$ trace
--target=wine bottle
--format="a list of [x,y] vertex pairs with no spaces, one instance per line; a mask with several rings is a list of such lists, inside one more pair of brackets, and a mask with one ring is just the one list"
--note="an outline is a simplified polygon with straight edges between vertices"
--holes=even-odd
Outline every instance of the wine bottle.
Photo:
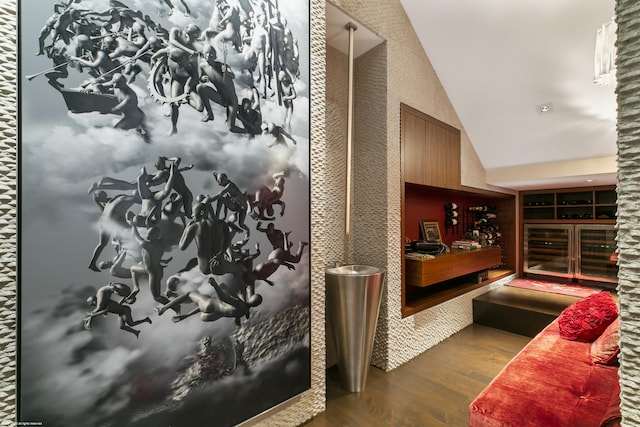
[[457,204],[453,203],[449,203],[445,204],[445,209],[452,210],[454,210],[458,208]]
[[451,210],[446,212],[446,216],[449,218],[457,218],[458,216],[458,211],[454,210]]
[[458,220],[454,218],[450,218],[446,220],[446,224],[450,226],[454,226],[458,224]]

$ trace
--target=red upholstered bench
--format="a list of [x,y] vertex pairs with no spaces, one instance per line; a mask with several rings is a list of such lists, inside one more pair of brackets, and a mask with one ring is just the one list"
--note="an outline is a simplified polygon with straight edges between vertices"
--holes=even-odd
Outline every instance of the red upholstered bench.
[[561,337],[560,326],[565,327],[563,313],[529,342],[517,356],[513,358],[471,404],[469,408],[469,426],[474,427],[486,426],[515,427],[569,427],[612,426],[619,425],[619,385],[617,361],[618,324],[617,317],[594,342],[571,341]]

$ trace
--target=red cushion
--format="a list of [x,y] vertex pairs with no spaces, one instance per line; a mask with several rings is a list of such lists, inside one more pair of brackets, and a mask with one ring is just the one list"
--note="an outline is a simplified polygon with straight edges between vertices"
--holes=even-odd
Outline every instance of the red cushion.
[[593,363],[612,365],[617,363],[617,356],[619,352],[619,348],[618,343],[620,338],[619,327],[619,318],[616,318],[594,342],[592,343],[590,351],[590,357]]
[[616,319],[618,313],[616,304],[609,292],[604,291],[587,297],[575,302],[565,309],[560,315],[558,320],[560,336],[565,339],[575,341],[591,342],[601,335],[606,328]]

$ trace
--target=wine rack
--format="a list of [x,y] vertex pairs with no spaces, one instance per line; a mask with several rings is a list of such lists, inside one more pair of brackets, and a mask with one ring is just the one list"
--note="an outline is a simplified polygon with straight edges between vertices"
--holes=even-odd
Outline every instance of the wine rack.
[[447,203],[445,206],[445,234],[459,235],[464,234],[466,239],[478,241],[483,247],[500,245],[501,232],[495,221],[498,213],[498,208],[494,206],[459,206],[454,203]]
[[591,222],[614,223],[616,216],[616,194],[615,187],[609,186],[580,189],[566,189],[551,191],[522,192],[522,217],[525,222],[546,222],[551,221],[574,222]]

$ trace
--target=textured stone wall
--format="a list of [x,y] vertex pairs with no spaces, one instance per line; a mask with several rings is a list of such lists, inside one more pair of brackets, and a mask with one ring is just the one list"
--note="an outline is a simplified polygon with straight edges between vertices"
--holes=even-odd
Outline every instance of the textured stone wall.
[[620,368],[623,426],[640,426],[640,231],[637,224],[640,220],[640,211],[638,207],[638,196],[640,192],[640,101],[638,95],[640,91],[640,55],[640,4],[635,0],[617,0],[616,12],[618,27],[617,87],[618,117],[618,213],[619,281],[618,288],[621,324],[620,359]]
[[328,264],[339,263],[343,262],[344,241],[345,205],[346,133],[347,125],[348,57],[334,48],[327,46],[326,95],[326,144],[325,167],[329,174],[328,178],[325,184],[325,191],[323,197],[326,201],[326,210],[323,217],[325,224],[325,246]]
[[0,154],[0,357],[0,426],[14,426],[15,410],[16,330],[16,167],[17,147],[15,74],[16,76],[16,2],[1,0],[0,5]]
[[[327,45],[326,66],[326,121],[328,125],[326,131],[326,146],[325,167],[327,171],[331,171],[325,183],[325,189],[323,197],[326,208],[324,215],[324,241],[327,265],[332,265],[343,262],[344,246],[345,198],[346,179],[344,171],[346,167],[346,141],[348,94],[348,56]],[[326,362],[328,367],[337,364],[337,359],[330,322],[327,322],[326,338]]]

